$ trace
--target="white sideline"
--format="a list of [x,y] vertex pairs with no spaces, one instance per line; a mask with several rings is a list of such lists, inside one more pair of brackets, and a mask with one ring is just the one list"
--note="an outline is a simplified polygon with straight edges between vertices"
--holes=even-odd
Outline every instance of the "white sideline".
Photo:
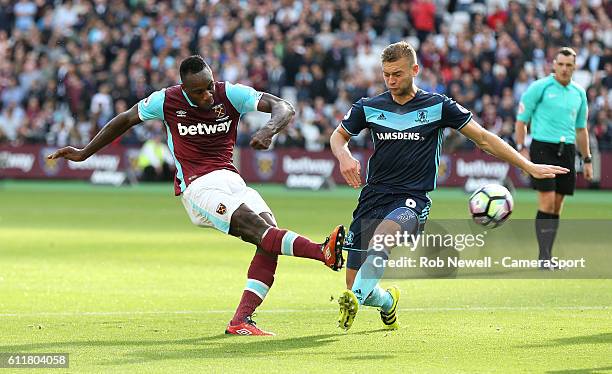
[[[17,317],[42,317],[65,316],[129,316],[152,315],[195,315],[218,314],[233,314],[235,310],[225,309],[227,310],[176,311],[120,311],[98,312],[46,312],[24,313],[0,313],[0,318]],[[504,311],[533,311],[556,310],[607,310],[612,309],[612,306],[569,306],[549,307],[527,306],[494,306],[490,307],[440,307],[418,308],[400,308],[399,311],[406,312],[440,312],[465,311],[469,312]],[[260,314],[293,313],[315,313],[334,312],[337,310],[331,308],[327,309],[271,309],[258,312]],[[374,308],[368,308],[369,311],[378,311]]]

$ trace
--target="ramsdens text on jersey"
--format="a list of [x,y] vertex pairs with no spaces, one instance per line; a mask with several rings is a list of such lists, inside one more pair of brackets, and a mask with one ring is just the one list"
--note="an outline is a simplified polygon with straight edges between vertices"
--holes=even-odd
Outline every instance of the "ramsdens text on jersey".
[[385,133],[376,133],[377,138],[380,140],[413,140],[417,141],[422,139],[420,133],[416,132],[387,132]]

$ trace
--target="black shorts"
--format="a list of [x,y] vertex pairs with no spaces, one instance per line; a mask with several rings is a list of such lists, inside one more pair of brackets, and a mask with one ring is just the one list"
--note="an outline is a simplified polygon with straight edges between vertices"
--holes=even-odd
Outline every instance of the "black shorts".
[[554,191],[559,194],[566,195],[573,195],[575,188],[576,181],[575,160],[575,148],[574,144],[570,144],[550,143],[533,140],[530,147],[530,157],[532,162],[540,164],[545,164],[561,166],[571,170],[568,174],[558,175],[554,178],[546,179],[539,179],[531,178],[533,188],[539,191]]
[[367,256],[368,246],[378,224],[391,213],[398,208],[405,207],[409,208],[418,216],[419,224],[419,231],[422,231],[430,211],[431,201],[425,192],[402,193],[386,191],[367,185],[363,189],[360,195],[358,204],[353,214],[353,219],[346,237],[344,247],[348,251],[346,268],[358,270]]

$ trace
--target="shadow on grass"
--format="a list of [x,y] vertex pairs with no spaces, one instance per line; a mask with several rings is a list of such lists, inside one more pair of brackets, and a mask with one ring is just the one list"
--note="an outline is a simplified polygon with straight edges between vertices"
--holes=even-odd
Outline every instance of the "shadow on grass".
[[612,372],[612,366],[609,366],[605,367],[594,368],[580,369],[574,369],[560,370],[548,371],[545,373],[550,374],[601,374],[608,373]]
[[[347,334],[333,333],[280,339],[276,337],[246,337],[221,334],[199,338],[176,340],[165,340],[117,341],[109,340],[87,341],[72,341],[0,346],[0,352],[16,352],[40,350],[63,352],[69,352],[74,349],[82,349],[100,347],[133,347],[146,349],[131,352],[122,358],[109,360],[101,365],[122,365],[163,360],[208,359],[218,358],[239,360],[251,357],[265,357],[271,353],[280,352],[284,355],[327,355],[331,357],[335,355],[332,351],[319,351],[309,352],[301,350],[316,348],[321,348],[337,341],[343,337],[354,337],[388,331],[383,329],[378,329]],[[347,359],[356,360],[393,359],[395,355],[372,355],[370,351],[364,352],[351,351]],[[176,345],[195,345],[199,347],[187,349],[176,349]],[[163,349],[159,346],[170,346]]]
[[137,346],[153,346],[179,344],[200,344],[219,339],[226,336],[223,334],[219,334],[214,336],[189,339],[173,340],[150,340],[128,341],[98,340],[83,340],[75,341],[55,342],[0,346],[0,352],[22,352],[32,350],[40,350],[65,351],[69,352],[70,349],[78,349],[94,347],[114,347]]
[[[304,351],[315,348],[322,348],[338,341],[346,334],[321,334],[315,335],[282,339],[266,337],[256,338],[248,338],[236,336],[218,335],[216,344],[207,345],[200,348],[169,351],[141,351],[128,354],[132,357],[115,360],[110,360],[102,365],[122,365],[163,360],[208,359],[233,359],[240,360],[248,358],[266,358],[272,353],[280,353],[284,356],[328,356],[330,360],[339,358],[344,359],[345,357],[338,357],[338,354],[328,350]],[[363,352],[351,351],[351,355],[345,358],[352,360],[382,360],[393,359],[396,355],[372,355],[370,351]],[[377,329],[350,334],[350,336],[366,335],[389,330]]]
[[[242,360],[247,358],[266,357],[273,353],[280,353],[284,355],[298,354],[304,356],[321,354],[318,352],[292,352],[293,350],[323,347],[338,340],[338,334],[322,334],[318,335],[284,339],[265,337],[258,338],[254,337],[225,336],[219,336],[216,344],[210,344],[198,348],[169,350],[141,351],[131,352],[123,358],[107,361],[102,365],[123,365],[164,360],[207,360],[211,359]],[[331,355],[330,351],[325,353]]]
[[603,333],[599,334],[584,336],[579,336],[564,338],[555,339],[548,342],[544,344],[534,344],[524,345],[520,348],[530,348],[547,347],[563,345],[590,344],[612,344],[612,333]]

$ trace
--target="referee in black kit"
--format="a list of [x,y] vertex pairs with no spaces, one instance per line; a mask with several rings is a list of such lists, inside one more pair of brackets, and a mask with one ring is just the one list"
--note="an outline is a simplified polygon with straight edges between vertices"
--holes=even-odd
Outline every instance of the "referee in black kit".
[[[588,105],[585,90],[572,81],[572,76],[576,66],[576,53],[572,48],[564,47],[559,49],[553,62],[553,74],[532,83],[521,97],[517,116],[515,140],[517,145],[517,150],[534,162],[561,166],[570,169],[570,173],[557,176],[551,179],[532,179],[533,186],[538,192],[538,209],[535,226],[539,249],[539,260],[551,260],[553,245],[559,224],[559,219],[565,195],[573,195],[576,181],[575,158],[575,143],[579,148],[584,164],[584,177],[590,181],[593,174],[591,160],[587,122]],[[529,152],[524,143],[528,123],[530,123],[532,140]]]

